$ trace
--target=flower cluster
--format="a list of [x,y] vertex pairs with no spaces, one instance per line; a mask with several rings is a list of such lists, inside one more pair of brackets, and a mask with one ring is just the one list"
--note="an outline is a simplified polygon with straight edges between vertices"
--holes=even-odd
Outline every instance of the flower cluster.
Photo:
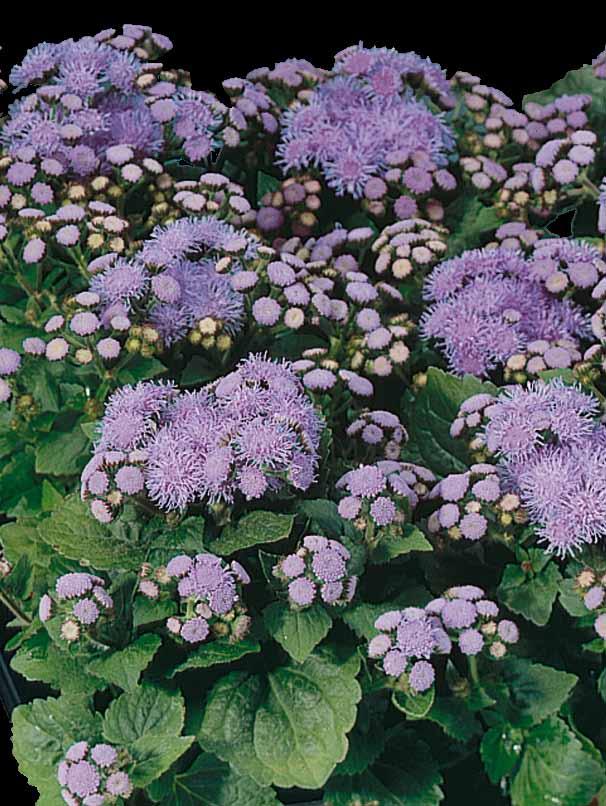
[[402,446],[408,437],[406,430],[397,416],[391,412],[380,410],[365,410],[346,428],[346,436],[355,438],[356,447],[368,456],[390,460],[395,460],[399,458]]
[[[452,134],[440,115],[433,113],[424,102],[402,95],[401,77],[391,70],[380,77],[377,73],[375,80],[361,72],[338,75],[323,82],[311,93],[306,103],[300,104],[286,114],[282,124],[282,138],[277,150],[280,164],[287,170],[301,170],[314,164],[318,165],[328,185],[339,195],[348,194],[360,199],[372,178],[386,174],[382,166],[395,159],[406,162],[416,156],[418,165],[407,170],[430,175],[420,165],[424,162],[434,167],[444,165],[453,144]],[[411,190],[421,190],[420,179],[411,179]],[[381,81],[378,90],[373,87]]]
[[92,638],[100,622],[112,612],[114,604],[112,598],[106,589],[105,582],[102,578],[83,572],[72,572],[63,575],[57,579],[54,590],[42,596],[39,603],[39,617],[41,622],[46,623],[56,619],[61,622],[58,627],[60,638],[68,643],[73,643],[83,637]]
[[[145,493],[157,506],[166,511],[181,510],[194,501],[232,502],[237,494],[251,501],[289,485],[304,491],[314,482],[318,459],[318,448],[322,423],[303,391],[301,383],[288,365],[257,356],[248,356],[235,371],[197,392],[178,392],[172,384],[144,382],[133,387],[125,386],[111,397],[101,424],[100,440],[93,458],[83,473],[82,490],[84,498],[92,497],[91,510],[102,521],[111,521],[129,487],[136,493],[142,492],[133,479],[139,480],[142,466]],[[118,469],[110,476],[107,471],[109,467]]]
[[[602,505],[606,482],[605,433],[597,418],[599,407],[596,398],[577,387],[567,385],[557,378],[548,382],[538,381],[530,383],[526,389],[519,386],[507,387],[496,399],[483,394],[465,402],[465,409],[457,419],[454,433],[462,433],[466,425],[476,430],[476,448],[482,445],[491,454],[498,457],[500,470],[510,491],[518,495],[531,523],[535,524],[540,540],[547,542],[549,550],[561,555],[568,554],[586,543],[594,543],[606,530],[606,511]],[[485,419],[485,427],[480,434],[482,413]]]
[[432,654],[448,653],[450,649],[450,641],[447,634],[423,608],[409,607],[403,610],[387,611],[377,618],[373,626],[380,632],[370,642],[368,648],[369,657],[375,659],[381,658],[382,669],[388,677],[400,678],[404,676],[413,694],[421,693],[431,688],[435,679],[435,668],[430,662]]
[[69,747],[58,767],[57,776],[63,799],[68,806],[102,806],[107,803],[126,803],[134,789],[128,774],[123,768],[129,760],[128,754],[123,750],[107,743],[98,743],[91,746],[87,741],[79,741]]
[[346,495],[339,501],[339,512],[343,518],[357,522],[365,529],[377,527],[387,527],[393,524],[402,523],[420,500],[426,497],[429,491],[428,485],[436,480],[433,473],[428,469],[415,464],[390,460],[382,460],[370,465],[361,465],[341,476],[336,485],[337,489],[345,491]]
[[388,225],[372,243],[372,252],[377,255],[374,265],[374,270],[379,277],[388,272],[396,280],[402,280],[412,275],[418,282],[427,274],[444,255],[447,249],[447,238],[448,232],[445,228],[420,219],[410,218]]
[[457,644],[459,649],[464,655],[473,656],[485,651],[493,659],[502,659],[507,652],[508,645],[515,644],[519,639],[519,630],[515,623],[507,619],[498,619],[499,613],[498,605],[493,601],[485,598],[485,591],[475,585],[464,585],[450,588],[441,596],[426,604],[425,611],[435,617],[439,626],[446,632],[449,641]]
[[469,471],[463,473],[448,475],[437,483],[430,493],[430,499],[439,498],[443,503],[429,518],[428,527],[431,532],[444,532],[452,541],[462,539],[473,541],[486,537],[509,541],[516,526],[527,523],[527,517],[522,508],[518,494],[507,491],[493,464],[471,464]]
[[273,575],[286,586],[290,606],[294,609],[304,609],[317,601],[333,606],[342,606],[348,604],[354,597],[358,579],[349,570],[351,555],[348,549],[340,542],[320,535],[309,535],[304,538],[301,546],[296,552],[281,558],[273,569]]
[[[218,144],[216,133],[222,122],[225,107],[209,93],[192,90],[182,74],[164,70],[161,64],[149,60],[172,48],[170,40],[145,26],[126,26],[127,34],[104,31],[95,36],[53,44],[43,43],[29,51],[21,64],[13,68],[10,75],[11,84],[19,91],[37,85],[37,90],[13,104],[7,121],[2,130],[2,141],[11,156],[19,157],[25,148],[42,158],[54,159],[75,176],[83,177],[114,164],[127,164],[132,157],[153,157],[164,151],[171,137],[182,144],[184,154],[193,161],[206,159]],[[124,148],[130,155],[124,159]]]
[[[180,614],[171,616],[166,621],[167,630],[186,644],[200,644],[210,638],[226,638],[233,643],[242,640],[249,631],[251,622],[242,599],[242,586],[250,583],[250,577],[240,563],[233,561],[229,565],[219,557],[208,552],[194,556],[179,555],[172,558],[156,576],[160,582],[166,582],[166,579],[176,581],[176,593],[179,599]],[[161,587],[147,572],[139,584],[140,593],[153,600],[161,595]]]
[[439,264],[428,277],[425,284],[425,297],[432,303],[423,315],[421,321],[424,338],[437,339],[453,371],[484,376],[526,347],[529,342],[565,339],[576,345],[579,339],[589,334],[588,316],[569,299],[561,300],[548,293],[533,273],[534,264],[519,253],[502,248],[487,250],[473,250]]

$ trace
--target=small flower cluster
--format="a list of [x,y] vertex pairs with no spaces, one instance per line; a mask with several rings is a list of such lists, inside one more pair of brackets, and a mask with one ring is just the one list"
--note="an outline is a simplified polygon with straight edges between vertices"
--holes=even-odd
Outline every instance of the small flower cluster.
[[371,381],[355,372],[341,367],[340,362],[330,357],[328,348],[310,348],[303,351],[299,360],[292,362],[292,369],[302,377],[302,381],[306,389],[319,395],[329,392],[334,397],[339,393],[345,393],[363,398],[371,398],[374,393],[374,387]]
[[338,503],[339,514],[345,519],[354,521],[366,530],[370,525],[381,528],[404,522],[407,516],[429,492],[428,485],[436,480],[431,471],[418,465],[399,461],[382,460],[370,465],[362,465],[345,473],[337,482],[336,489],[343,490],[348,494]]
[[129,761],[128,754],[123,750],[107,743],[98,743],[91,746],[87,741],[80,741],[71,745],[67,750],[63,759],[58,766],[57,777],[61,790],[61,794],[67,806],[104,806],[104,804],[117,804],[126,803],[134,789],[128,774],[122,769]]
[[541,339],[530,342],[523,349],[509,357],[505,363],[503,370],[504,381],[523,384],[532,379],[536,379],[542,372],[551,369],[561,369],[573,367],[581,360],[582,355],[578,348],[577,342],[565,338],[552,341]]
[[485,591],[475,585],[464,585],[450,588],[439,598],[433,600],[426,605],[425,611],[436,618],[437,622],[446,633],[449,640],[457,644],[460,651],[465,655],[474,656],[485,650],[491,658],[499,660],[505,656],[509,645],[517,643],[519,639],[519,630],[515,623],[506,619],[498,619],[499,609],[495,602],[485,598]]
[[409,438],[407,432],[396,415],[391,412],[380,410],[366,410],[359,413],[357,417],[346,429],[346,436],[355,438],[356,447],[368,456],[390,460],[398,460],[403,443]]
[[101,620],[111,614],[114,605],[112,597],[106,590],[105,581],[100,577],[82,572],[71,572],[63,575],[57,579],[54,591],[43,595],[39,603],[39,617],[41,622],[46,623],[57,617],[61,618],[60,638],[71,644],[84,636],[91,638]]
[[539,340],[550,342],[563,338],[575,344],[589,332],[588,318],[582,309],[568,299],[561,300],[550,294],[532,273],[534,264],[519,253],[502,249],[472,250],[438,265],[427,278],[424,289],[425,297],[433,303],[421,317],[422,336],[438,340],[453,372],[484,376],[524,348],[527,343]]
[[595,630],[599,637],[606,641],[606,574],[598,572],[592,568],[586,567],[577,573],[574,579],[573,588],[583,603],[586,609],[592,613],[595,617],[593,625]]
[[273,575],[287,587],[288,600],[292,609],[303,609],[310,606],[317,601],[333,606],[343,606],[351,602],[355,594],[358,578],[349,571],[351,555],[348,549],[340,542],[320,535],[308,535],[303,539],[303,543],[297,551],[282,558],[273,568]]
[[298,237],[308,237],[318,224],[318,215],[321,205],[321,185],[318,180],[307,174],[292,176],[282,181],[279,189],[265,194],[260,201],[260,207],[256,217],[256,225],[263,234],[282,234],[285,230]]
[[413,694],[423,693],[433,686],[435,678],[435,669],[430,661],[432,654],[441,654],[450,652],[450,641],[447,634],[423,608],[409,607],[402,610],[387,611],[377,618],[373,626],[380,632],[369,642],[368,655],[371,659],[381,659],[381,666],[386,675],[406,682]]
[[13,390],[10,383],[7,379],[16,374],[21,366],[22,362],[21,356],[15,351],[9,348],[4,347],[0,347],[0,403],[8,402],[12,396]]
[[445,534],[452,540],[466,539],[473,542],[485,537],[509,541],[516,526],[526,523],[527,517],[521,507],[520,499],[517,494],[506,491],[494,465],[478,463],[471,465],[469,470],[464,473],[449,475],[437,483],[430,493],[429,499],[439,498],[443,503],[429,518],[428,527],[431,532]]
[[[237,493],[249,500],[260,498],[267,493],[280,491],[288,484],[305,491],[314,481],[318,460],[318,446],[323,424],[304,392],[301,383],[287,364],[252,355],[240,363],[237,369],[217,382],[192,393],[178,392],[173,385],[149,382],[123,387],[110,398],[100,429],[101,436],[93,458],[83,473],[83,496],[95,496],[91,508],[95,516],[105,521],[113,520],[117,508],[109,497],[118,488],[121,504],[124,491],[117,476],[128,472],[128,483],[143,470],[146,494],[157,506],[166,511],[181,510],[195,501],[232,503]],[[108,451],[112,462],[116,451],[121,452],[118,471],[111,480],[107,473]],[[132,456],[131,451],[137,451],[134,465]],[[98,486],[96,473],[101,473]],[[94,478],[95,492],[90,487]]]
[[[593,396],[574,386],[568,386],[556,377],[549,382],[533,381],[525,388],[518,386],[506,387],[497,398],[482,394],[466,401],[450,432],[456,435],[462,434],[466,426],[472,428],[472,444],[497,457],[509,490],[518,495],[530,521],[536,525],[539,538],[548,543],[548,549],[562,555],[570,553],[584,544],[597,541],[606,532],[606,511],[604,504],[606,489],[606,433],[598,421],[599,403]],[[486,424],[480,433],[483,414]]]
[[187,644],[200,644],[209,638],[225,638],[232,642],[241,641],[247,634],[252,624],[242,600],[242,586],[250,583],[250,576],[236,560],[229,564],[211,553],[202,553],[192,558],[187,555],[179,555],[171,559],[165,569],[161,569],[154,580],[146,570],[139,584],[140,593],[153,600],[161,596],[162,583],[176,581],[176,593],[179,599],[180,614],[168,617],[166,624],[168,632]]
[[373,242],[371,249],[377,256],[373,267],[377,275],[382,276],[387,272],[397,281],[405,280],[410,277],[419,284],[427,273],[444,255],[447,249],[447,238],[448,232],[445,228],[417,218],[409,218],[387,226]]

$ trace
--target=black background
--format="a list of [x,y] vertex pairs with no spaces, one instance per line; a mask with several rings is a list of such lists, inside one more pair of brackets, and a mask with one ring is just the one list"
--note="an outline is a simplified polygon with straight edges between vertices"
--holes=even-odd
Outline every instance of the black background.
[[[348,45],[363,41],[365,45],[390,46],[402,51],[412,50],[441,64],[450,75],[459,68],[479,75],[484,83],[506,92],[518,106],[523,94],[546,88],[570,70],[589,62],[605,47],[603,27],[597,18],[593,27],[585,14],[578,14],[578,21],[564,17],[536,11],[533,20],[524,4],[483,3],[477,10],[467,3],[447,15],[436,3],[415,4],[391,3],[389,9],[375,2],[361,7],[350,1],[345,10],[332,8],[327,2],[319,8],[311,4],[291,2],[273,10],[266,4],[256,4],[253,12],[240,10],[236,3],[180,4],[171,16],[171,3],[155,13],[132,13],[126,3],[124,15],[103,12],[100,4],[95,4],[97,13],[87,15],[84,4],[68,9],[64,3],[51,3],[47,12],[13,2],[10,7],[14,17],[11,25],[0,21],[0,76],[7,80],[11,65],[20,61],[28,48],[42,41],[56,41],[91,34],[108,27],[118,27],[124,22],[147,24],[172,38],[175,48],[166,57],[166,64],[191,70],[194,88],[221,92],[221,80],[246,74],[249,70],[291,57],[306,58],[318,66],[331,67],[332,55]],[[32,791],[18,773],[10,751],[8,717],[0,707],[0,735],[4,743],[0,762],[4,791],[11,803],[22,805],[35,802]],[[9,96],[0,96],[0,109],[4,111]],[[8,788],[15,786],[13,796],[8,796]]]

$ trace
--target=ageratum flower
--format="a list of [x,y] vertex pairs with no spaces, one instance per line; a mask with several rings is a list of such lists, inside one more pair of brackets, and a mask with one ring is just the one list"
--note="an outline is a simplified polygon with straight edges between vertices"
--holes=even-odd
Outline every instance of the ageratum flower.
[[70,644],[81,638],[94,637],[98,625],[113,611],[113,598],[106,592],[105,582],[102,578],[83,572],[76,572],[63,575],[57,579],[54,591],[50,591],[42,596],[39,603],[39,619],[47,625],[51,619],[58,618],[61,622],[58,628],[60,638]]
[[387,611],[377,618],[374,625],[380,633],[369,642],[368,653],[370,658],[381,659],[382,668],[387,676],[406,681],[414,694],[423,692],[432,687],[435,677],[434,666],[429,662],[433,654],[441,654],[449,651],[450,647],[446,634],[433,617],[427,614],[422,608],[409,607],[402,610]]
[[328,184],[339,195],[348,194],[360,199],[370,178],[385,174],[387,160],[390,154],[396,153],[409,156],[423,152],[431,162],[441,165],[446,162],[446,155],[453,145],[452,134],[440,115],[432,113],[426,104],[408,96],[401,96],[397,86],[389,94],[375,93],[367,80],[350,75],[331,78],[317,86],[305,104],[300,103],[285,113],[282,122],[282,138],[277,150],[280,164],[287,170],[300,170],[313,164],[318,166],[324,175]]
[[302,609],[311,605],[317,600],[329,605],[341,606],[348,604],[353,598],[356,590],[358,578],[349,571],[351,556],[349,551],[341,542],[319,535],[309,535],[304,538],[302,545],[297,551],[282,558],[273,568],[273,573],[287,588],[289,603],[293,609]]
[[[179,555],[172,558],[164,569],[160,569],[156,575],[165,588],[166,578],[172,579],[170,597],[176,596],[179,602],[179,614],[167,619],[167,628],[172,635],[177,636],[187,644],[198,644],[210,638],[227,638],[232,642],[242,640],[248,632],[251,622],[242,599],[242,586],[250,583],[250,576],[237,561],[227,562],[209,552],[195,556]],[[146,575],[139,584],[140,593],[153,599],[163,596],[155,582]],[[176,590],[172,590],[176,582]]]
[[488,536],[510,541],[516,525],[527,522],[527,516],[521,507],[519,495],[509,491],[499,474],[499,469],[494,464],[471,464],[469,471],[459,474],[450,474],[437,483],[430,493],[429,499],[439,498],[443,503],[428,519],[428,529],[435,533],[444,533],[452,540],[466,539],[474,542]]
[[[121,479],[107,474],[108,459],[121,467],[141,466],[145,481],[145,493],[163,510],[183,509],[195,501],[232,503],[237,494],[251,501],[271,492],[277,492],[289,485],[305,491],[314,481],[318,459],[318,448],[322,422],[304,393],[302,385],[287,363],[274,362],[261,356],[250,356],[240,363],[235,371],[196,393],[180,393],[170,384],[148,382],[119,390],[110,399],[101,426],[101,437],[95,455],[83,473],[83,496],[90,501],[93,514],[103,504],[103,520],[111,520],[123,497],[120,489],[120,501],[106,492],[115,490]],[[98,488],[90,489],[100,469],[104,475]],[[138,452],[135,457],[127,455],[134,450]]]
[[469,251],[436,267],[425,282],[425,297],[433,302],[420,320],[424,338],[436,339],[446,356],[452,370],[459,374],[467,373],[484,376],[524,348],[527,343],[539,340],[553,341],[566,338],[574,344],[589,332],[589,319],[578,306],[568,300],[560,300],[550,295],[532,274],[532,266],[518,253],[502,249]]
[[439,630],[448,649],[445,651],[450,652],[451,641],[457,643],[460,651],[466,655],[476,655],[486,650],[491,658],[500,659],[506,654],[508,645],[516,643],[520,637],[517,626],[509,620],[498,620],[499,609],[495,602],[486,598],[483,590],[477,586],[465,585],[450,588],[441,596],[428,603],[424,611],[431,616],[434,627]]
[[130,796],[133,788],[129,776],[123,769],[129,761],[128,753],[107,743],[90,744],[86,741],[79,741],[68,748],[63,759],[58,765],[57,776],[63,799],[68,806],[101,806],[105,803],[113,802],[118,795],[125,800]]
[[409,512],[415,508],[418,502],[428,495],[428,484],[435,481],[434,473],[423,467],[409,463],[390,460],[382,460],[370,465],[361,465],[340,477],[336,484],[337,489],[344,490],[347,494],[339,503],[339,512],[344,519],[357,521],[365,526],[370,524],[376,527],[384,527],[403,522]]

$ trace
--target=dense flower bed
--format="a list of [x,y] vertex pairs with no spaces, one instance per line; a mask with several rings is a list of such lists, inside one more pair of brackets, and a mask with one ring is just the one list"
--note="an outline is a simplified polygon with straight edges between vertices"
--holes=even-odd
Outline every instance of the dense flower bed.
[[[11,614],[2,645],[25,701],[13,711],[13,748],[20,768],[47,806],[120,804],[260,806],[321,798],[327,806],[459,803],[470,794],[476,803],[588,805],[605,788],[606,516],[606,184],[606,56],[525,99],[521,107],[468,72],[452,75],[418,54],[354,45],[338,54],[329,70],[296,58],[224,82],[222,98],[193,87],[187,72],[161,64],[172,42],[144,26],[127,25],[82,39],[35,46],[7,77],[15,96],[0,127],[0,600]],[[569,237],[553,233],[555,218],[575,211]]]

